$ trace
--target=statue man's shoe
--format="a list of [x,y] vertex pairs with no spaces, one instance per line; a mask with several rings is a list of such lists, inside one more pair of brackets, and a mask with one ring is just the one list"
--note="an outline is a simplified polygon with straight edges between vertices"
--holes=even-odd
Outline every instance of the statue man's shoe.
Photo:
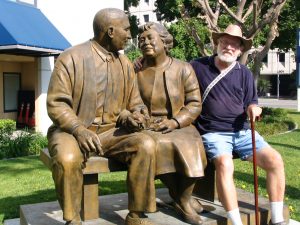
[[127,215],[125,221],[125,225],[156,225],[149,220],[150,219],[144,218],[134,218],[129,215]]
[[203,211],[204,209],[200,201],[199,200],[192,197],[190,200],[190,204],[194,210],[198,213],[204,212]]
[[184,221],[190,224],[195,225],[202,225],[203,223],[202,219],[201,218],[197,213],[193,214],[189,214],[184,211],[177,203],[174,203],[174,207],[176,212],[182,217]]
[[80,221],[68,221],[64,224],[67,225],[82,225],[82,222]]
[[66,222],[65,225],[82,225],[81,219],[79,214],[76,214],[72,220]]

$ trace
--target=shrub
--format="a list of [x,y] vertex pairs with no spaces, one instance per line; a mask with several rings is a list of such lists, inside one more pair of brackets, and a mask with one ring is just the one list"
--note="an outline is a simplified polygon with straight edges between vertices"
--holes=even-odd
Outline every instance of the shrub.
[[265,116],[269,116],[276,117],[282,119],[282,118],[286,118],[288,114],[287,111],[287,110],[281,108],[277,108],[263,107],[262,110],[262,115]]
[[272,86],[270,81],[268,80],[262,79],[264,78],[259,78],[258,80],[257,87],[258,95],[260,96],[264,96],[267,95],[265,94],[269,92]]
[[137,46],[137,42],[135,45],[134,41],[135,42],[134,40],[133,43],[129,43],[129,44],[130,45],[126,46],[125,51],[125,55],[129,58],[131,62],[133,62],[138,58],[142,56],[142,54],[140,50]]
[[256,129],[261,135],[266,136],[284,132],[289,130],[293,128],[294,126],[294,121],[290,118],[288,116],[287,110],[279,108],[274,108],[264,107],[262,113],[262,120],[256,123]]
[[128,58],[129,58],[131,62],[133,62],[138,58],[142,56],[142,54],[140,50],[136,49],[134,50],[128,51],[126,54]]
[[47,145],[47,138],[42,135],[43,134],[30,132],[27,130],[19,130],[9,134],[5,134],[5,140],[0,146],[0,159],[5,158],[11,158],[23,156],[34,155],[39,153],[41,149],[45,148]]
[[28,148],[29,144],[32,140],[32,135],[29,133],[25,131],[17,131],[9,138],[4,146],[4,154],[5,158],[11,158],[28,155]]
[[32,135],[32,140],[29,144],[28,151],[30,155],[32,155],[39,154],[41,150],[42,149],[48,146],[48,142],[47,138],[40,133],[35,133],[33,134]]
[[0,144],[6,141],[6,138],[10,136],[16,128],[16,122],[12,120],[8,119],[1,119],[0,122]]

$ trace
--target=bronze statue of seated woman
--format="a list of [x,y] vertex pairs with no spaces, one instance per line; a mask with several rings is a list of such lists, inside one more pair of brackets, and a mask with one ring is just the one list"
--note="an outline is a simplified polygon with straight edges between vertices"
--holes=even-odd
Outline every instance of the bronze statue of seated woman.
[[191,224],[202,224],[201,218],[197,213],[202,209],[195,210],[192,197],[192,192],[198,178],[204,176],[204,171],[206,164],[206,157],[201,137],[192,123],[201,112],[201,97],[197,79],[192,67],[187,63],[171,57],[168,54],[173,45],[173,37],[162,24],[149,22],[139,28],[139,46],[143,55],[137,77],[138,84],[141,96],[149,112],[150,117],[148,130],[142,131],[149,133],[157,143],[156,158],[156,178],[159,178],[166,186],[169,190],[169,194],[173,198],[176,211],[182,216],[185,221]]

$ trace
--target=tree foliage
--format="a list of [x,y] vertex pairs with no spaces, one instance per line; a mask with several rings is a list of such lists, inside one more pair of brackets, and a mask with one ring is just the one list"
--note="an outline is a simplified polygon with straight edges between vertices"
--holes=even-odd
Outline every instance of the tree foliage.
[[[300,25],[300,1],[290,0],[207,0],[156,0],[155,2],[158,19],[168,22],[172,22],[168,28],[170,32],[174,37],[174,47],[171,51],[172,56],[185,60],[189,60],[196,57],[210,55],[215,49],[211,36],[211,32],[219,32],[226,28],[229,23],[234,23],[239,25],[242,29],[244,36],[253,40],[253,44],[256,49],[248,59],[248,53],[244,54],[240,58],[241,63],[250,63],[256,79],[259,74],[262,59],[266,56],[270,48],[278,48],[284,50],[291,49],[295,49],[296,43],[296,30]],[[140,0],[125,0],[125,9],[129,6],[137,6]]]
[[127,11],[129,10],[129,7],[134,6],[134,7],[138,6],[138,5],[140,1],[141,0],[124,0],[124,10]]
[[285,51],[286,50],[291,49],[295,50],[296,44],[296,32],[297,28],[300,28],[300,1],[298,0],[287,0],[287,1],[279,17],[279,25],[278,27],[279,31],[279,35],[274,41],[272,45],[272,47],[276,47]]
[[[172,57],[178,58],[182,60],[189,61],[200,56],[198,47],[193,37],[187,34],[185,23],[186,22],[181,19],[179,19],[176,23],[172,23],[168,29],[169,31],[172,35],[174,39],[174,46],[171,50],[170,52]],[[194,19],[192,19],[188,22],[192,23],[195,28],[200,36],[202,40],[204,40],[208,41],[207,39],[208,35],[206,30],[204,26],[198,21]]]
[[139,5],[140,0],[124,0],[124,9],[127,14],[128,14],[130,25],[130,29],[132,37],[135,38],[138,34],[138,21],[136,16],[135,15],[131,15],[129,11],[129,7],[133,6],[135,7]]
[[[193,37],[199,51],[200,55],[205,56],[211,54],[215,47],[211,37],[211,32],[221,32],[229,23],[233,23],[237,24],[241,27],[245,37],[253,39],[255,47],[261,46],[256,51],[252,53],[254,75],[258,76],[262,60],[268,52],[272,43],[279,33],[278,26],[279,16],[285,3],[292,0],[253,0],[249,1],[243,0],[226,0],[228,1],[219,0],[156,0],[157,12],[160,18],[168,21],[179,20],[183,21],[187,36]],[[239,59],[243,63],[247,63],[248,53],[244,53]],[[199,23],[193,23],[190,21],[197,21],[198,19]],[[200,29],[195,26],[197,24],[203,29]]]

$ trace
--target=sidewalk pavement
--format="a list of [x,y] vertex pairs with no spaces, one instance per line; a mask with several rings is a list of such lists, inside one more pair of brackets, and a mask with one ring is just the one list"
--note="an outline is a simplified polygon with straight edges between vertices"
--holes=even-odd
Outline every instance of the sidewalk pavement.
[[279,108],[293,109],[297,109],[297,100],[284,99],[268,98],[259,98],[258,101],[259,105],[264,107]]
[[[18,219],[5,220],[3,225],[63,225],[62,212],[57,201],[53,202],[48,202],[24,205],[20,206],[21,221]],[[124,224],[125,217],[128,212],[127,207],[128,203],[127,201],[128,197],[126,193],[125,193],[111,195],[99,196],[100,210],[100,218],[98,219],[84,222],[83,225],[117,225]],[[171,199],[168,194],[168,190],[165,188],[157,189],[157,201],[159,210],[155,213],[146,214],[153,223],[159,225],[188,225],[188,223],[183,222],[181,218],[176,214],[172,206],[170,205]],[[202,199],[201,201],[203,205],[209,211],[200,214],[204,225],[223,224],[228,224],[225,211],[220,202],[217,201],[213,203]],[[239,205],[242,219],[245,224],[255,225],[252,221],[254,217],[254,201],[253,194],[237,188],[239,199]],[[268,199],[267,199],[259,195],[259,208],[262,214],[262,217],[264,221],[270,216]],[[289,225],[300,225],[300,223],[293,220],[289,220]]]

